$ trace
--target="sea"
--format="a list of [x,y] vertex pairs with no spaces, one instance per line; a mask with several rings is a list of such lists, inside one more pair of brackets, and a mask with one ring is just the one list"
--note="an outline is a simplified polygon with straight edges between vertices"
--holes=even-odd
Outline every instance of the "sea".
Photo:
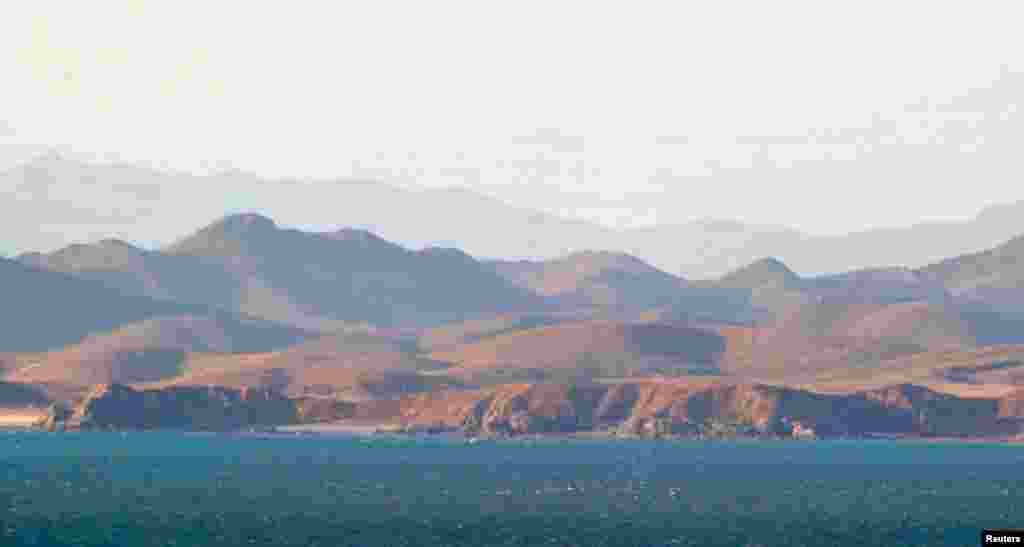
[[435,437],[360,437],[336,435],[237,435],[170,432],[53,433],[0,432],[0,545],[25,546],[622,546],[809,546],[978,545],[982,528],[1024,528],[1024,445],[909,441],[646,441],[545,439],[480,441]]

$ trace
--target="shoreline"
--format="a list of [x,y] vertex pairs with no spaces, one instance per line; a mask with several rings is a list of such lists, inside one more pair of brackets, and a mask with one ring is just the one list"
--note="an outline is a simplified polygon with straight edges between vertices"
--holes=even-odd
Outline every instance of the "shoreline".
[[800,438],[796,437],[742,435],[713,437],[669,436],[660,437],[637,435],[621,435],[606,431],[581,431],[561,433],[532,433],[511,435],[475,434],[455,429],[442,431],[408,430],[399,424],[384,422],[333,422],[318,424],[304,424],[274,427],[271,431],[262,432],[269,435],[294,436],[341,436],[401,438],[429,438],[460,439],[473,442],[511,440],[591,440],[614,441],[697,441],[703,442],[726,441],[770,442],[863,441],[914,442],[968,444],[974,443],[995,444],[1013,444],[1024,443],[1024,435],[961,437],[935,437],[893,434],[869,434],[860,436]]
[[278,426],[273,427],[276,431],[289,432],[370,434],[391,433],[401,433],[402,425],[391,422],[361,421],[337,421],[319,423]]
[[45,409],[0,409],[0,429],[33,429],[48,417]]
[[51,431],[23,421],[13,425],[0,422],[0,432],[14,433],[21,432],[72,433],[121,433],[172,432],[190,436],[219,437],[307,438],[418,439],[458,440],[470,444],[482,442],[515,441],[535,442],[542,441],[695,442],[708,443],[723,442],[767,443],[865,442],[948,444],[1002,444],[1009,445],[1024,444],[1024,436],[976,437],[932,437],[901,435],[872,435],[841,437],[796,438],[792,437],[725,436],[715,437],[671,436],[658,437],[631,435],[618,435],[604,432],[536,433],[509,435],[472,434],[456,430],[439,432],[407,431],[392,424],[373,425],[365,424],[306,424],[219,431],[176,429],[131,430],[99,430],[95,431],[74,429]]

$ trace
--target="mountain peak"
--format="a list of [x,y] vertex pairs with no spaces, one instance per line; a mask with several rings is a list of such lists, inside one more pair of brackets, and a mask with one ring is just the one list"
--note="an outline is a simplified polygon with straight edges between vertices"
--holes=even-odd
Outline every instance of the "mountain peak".
[[254,213],[242,213],[229,215],[168,247],[165,251],[175,254],[179,253],[190,254],[204,254],[209,251],[220,253],[225,251],[224,245],[228,242],[240,243],[274,234],[277,230],[277,225],[268,217]]
[[653,266],[634,256],[623,252],[600,250],[602,251],[587,250],[572,253],[564,257],[561,262],[575,264],[579,267],[594,271],[609,270],[614,270],[626,272],[641,273],[657,271]]
[[722,285],[735,287],[752,288],[767,286],[776,286],[783,287],[790,286],[799,282],[801,278],[780,260],[774,257],[764,257],[725,276],[719,281]]
[[215,225],[228,230],[237,230],[244,231],[259,230],[276,229],[276,225],[273,220],[261,214],[250,212],[227,215]]
[[271,233],[277,230],[277,226],[273,220],[260,214],[248,212],[228,215],[199,232],[205,234],[217,234],[222,237],[235,238],[242,238],[250,235]]

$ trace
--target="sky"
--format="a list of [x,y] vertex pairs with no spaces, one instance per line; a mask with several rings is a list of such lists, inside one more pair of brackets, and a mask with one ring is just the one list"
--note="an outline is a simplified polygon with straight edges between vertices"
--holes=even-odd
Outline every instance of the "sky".
[[[681,223],[707,217],[788,226],[813,234],[834,234],[934,220],[969,218],[987,205],[1024,199],[1021,157],[1024,43],[1015,2],[648,2],[493,2],[416,1],[334,2],[40,1],[5,4],[0,31],[0,166],[9,167],[47,148],[90,160],[137,162],[166,169],[202,172],[232,168],[273,178],[372,178],[407,187],[463,186],[517,205],[621,227]],[[210,187],[206,199],[230,200]]]

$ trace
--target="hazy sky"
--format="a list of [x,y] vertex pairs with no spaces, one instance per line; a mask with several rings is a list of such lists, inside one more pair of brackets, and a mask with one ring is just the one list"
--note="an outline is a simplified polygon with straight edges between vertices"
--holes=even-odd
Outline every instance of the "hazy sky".
[[[80,156],[143,162],[182,169],[236,168],[269,176],[323,177],[372,176],[403,185],[464,185],[516,204],[620,226],[655,223],[670,224],[707,217],[792,226],[813,233],[836,233],[933,219],[969,217],[987,204],[1024,199],[1022,172],[1024,38],[1016,2],[664,2],[336,2],[42,1],[5,3],[0,28],[0,164],[9,165],[47,146]],[[211,189],[204,199],[225,199]]]

